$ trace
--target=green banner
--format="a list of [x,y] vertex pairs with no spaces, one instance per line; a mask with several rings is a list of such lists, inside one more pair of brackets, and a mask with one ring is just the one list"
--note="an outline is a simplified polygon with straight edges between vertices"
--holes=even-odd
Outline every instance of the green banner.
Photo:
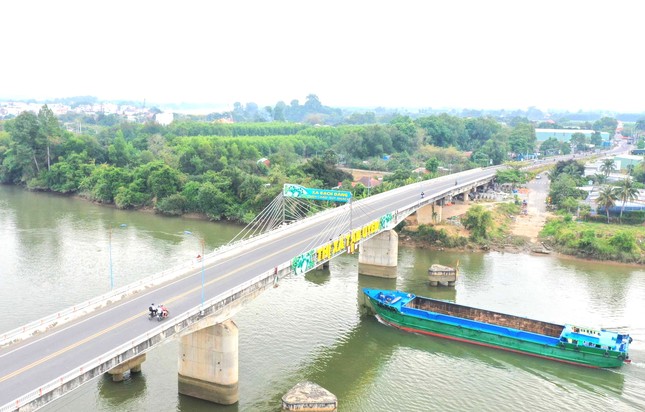
[[307,188],[299,185],[291,184],[285,184],[283,190],[283,195],[286,197],[292,197],[317,200],[324,200],[338,202],[348,202],[351,198],[351,192],[347,191],[325,189]]

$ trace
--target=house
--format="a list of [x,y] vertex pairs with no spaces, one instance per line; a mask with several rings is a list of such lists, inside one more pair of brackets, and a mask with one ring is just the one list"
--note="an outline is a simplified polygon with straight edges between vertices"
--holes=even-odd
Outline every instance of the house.
[[644,161],[644,157],[641,155],[618,155],[614,157],[615,164],[618,170],[626,170],[630,166],[635,166]]
[[162,113],[157,113],[154,117],[156,122],[160,124],[161,125],[166,126],[170,124],[174,119],[174,114],[171,112],[164,112]]
[[362,177],[356,181],[352,182],[352,184],[353,188],[356,184],[360,183],[364,186],[370,188],[376,187],[381,185],[382,181],[373,178],[368,176],[364,176]]

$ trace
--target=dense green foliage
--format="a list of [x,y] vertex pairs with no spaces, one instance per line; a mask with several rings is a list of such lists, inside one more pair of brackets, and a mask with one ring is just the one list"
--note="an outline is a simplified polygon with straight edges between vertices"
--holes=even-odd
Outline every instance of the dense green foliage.
[[465,247],[468,243],[468,239],[460,236],[452,236],[443,229],[437,229],[429,225],[420,225],[415,236],[418,240],[431,244],[438,247],[456,248]]
[[643,263],[645,259],[645,251],[641,246],[645,237],[645,232],[642,228],[616,225],[600,225],[593,223],[575,222],[570,216],[566,218],[549,220],[540,235],[548,238],[565,253],[602,260],[615,260],[629,262]]
[[[313,187],[331,188],[339,184],[359,197],[366,196],[368,191],[363,185],[351,185],[351,176],[337,169],[338,164],[391,172],[380,186],[369,190],[373,194],[424,179],[473,167],[501,164],[514,154],[536,150],[534,128],[526,119],[518,118],[508,126],[488,117],[464,118],[445,114],[411,117],[392,114],[386,124],[363,124],[374,120],[374,115],[357,113],[349,124],[330,127],[331,119],[342,120],[342,112],[322,105],[315,95],[310,95],[302,106],[295,100],[289,105],[279,103],[274,107],[260,108],[252,104],[236,104],[232,112],[217,118],[236,120],[231,123],[178,120],[165,127],[152,121],[143,124],[124,122],[118,117],[100,114],[86,121],[89,125],[85,134],[66,131],[46,105],[38,113],[26,112],[0,124],[0,182],[21,185],[34,189],[79,194],[97,202],[113,204],[120,208],[150,207],[165,214],[202,213],[213,219],[248,220],[269,203],[287,182]],[[412,171],[425,165],[429,173]]]
[[481,241],[489,238],[491,234],[491,230],[493,225],[492,213],[479,205],[475,205],[469,209],[462,221],[463,224],[466,229],[470,230],[471,239],[475,241]]

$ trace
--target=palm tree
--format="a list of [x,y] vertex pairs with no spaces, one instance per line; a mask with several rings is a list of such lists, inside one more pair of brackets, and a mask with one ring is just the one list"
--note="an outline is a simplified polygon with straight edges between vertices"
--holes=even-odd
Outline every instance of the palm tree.
[[607,217],[607,223],[609,223],[609,209],[615,206],[617,198],[616,189],[608,185],[604,185],[601,189],[596,200],[597,205],[605,209]]
[[616,169],[616,167],[615,162],[613,158],[608,158],[610,159],[604,159],[600,167],[600,171],[604,173],[606,177],[607,176]]
[[618,199],[622,201],[622,205],[619,218],[619,222],[621,222],[626,201],[632,201],[638,198],[639,190],[633,186],[633,182],[630,177],[626,177],[623,181],[621,181],[617,188],[615,188]]
[[607,176],[603,174],[599,173],[597,173],[592,176],[593,181],[598,185],[602,185],[606,183],[607,181]]

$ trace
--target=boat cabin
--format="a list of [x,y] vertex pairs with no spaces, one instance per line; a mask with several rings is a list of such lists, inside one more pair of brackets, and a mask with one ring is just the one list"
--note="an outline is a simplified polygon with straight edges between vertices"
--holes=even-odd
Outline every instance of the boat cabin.
[[579,346],[583,346],[621,352],[626,352],[631,339],[626,335],[595,328],[583,327],[567,324],[561,334],[560,341]]

